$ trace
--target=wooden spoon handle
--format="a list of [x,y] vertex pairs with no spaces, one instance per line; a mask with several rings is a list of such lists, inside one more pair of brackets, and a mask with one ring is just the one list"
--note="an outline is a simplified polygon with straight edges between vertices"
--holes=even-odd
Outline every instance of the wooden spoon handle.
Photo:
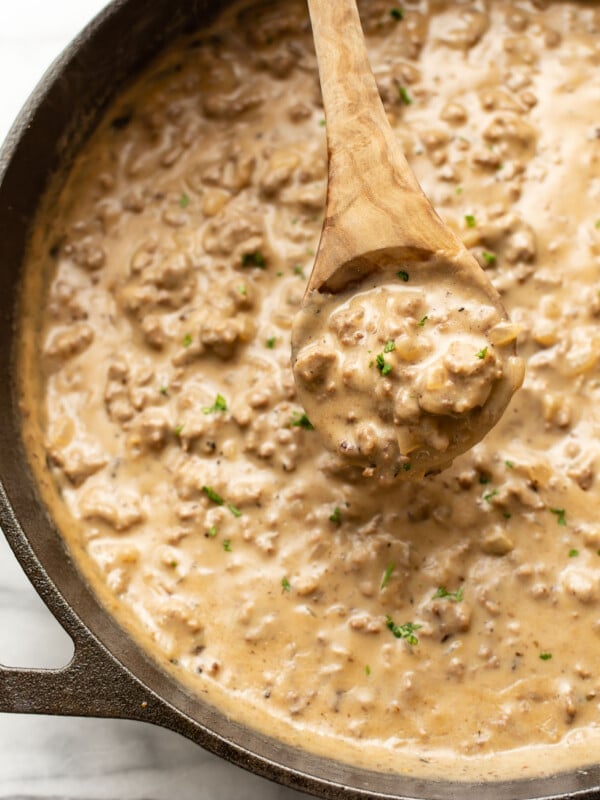
[[390,127],[371,68],[355,0],[308,0],[318,62],[323,100],[326,115],[329,158],[329,198],[335,206],[328,209],[334,213],[351,203],[359,188],[364,192],[364,181],[376,187],[378,183],[377,172],[381,171],[383,179],[389,184],[390,157],[393,153],[393,169],[397,182],[406,190],[422,193],[419,186]]
[[326,118],[329,165],[327,210],[316,262],[307,287],[307,294],[320,287],[336,291],[351,279],[355,279],[373,267],[373,261],[339,269],[360,254],[401,247],[394,259],[400,261],[404,254],[424,258],[433,253],[455,254],[462,248],[458,240],[442,222],[427,199],[409,166],[399,142],[391,128],[371,68],[355,0],[308,0],[318,62]]

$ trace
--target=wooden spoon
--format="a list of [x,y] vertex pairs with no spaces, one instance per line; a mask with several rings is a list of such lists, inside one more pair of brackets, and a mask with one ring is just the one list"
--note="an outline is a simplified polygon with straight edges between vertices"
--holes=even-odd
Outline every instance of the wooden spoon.
[[[328,156],[328,187],[325,217],[315,262],[292,334],[292,351],[294,370],[298,352],[305,343],[312,327],[304,313],[318,295],[348,294],[348,287],[359,289],[365,278],[410,264],[425,272],[431,265],[457,292],[477,297],[494,308],[505,321],[507,316],[499,295],[476,260],[437,214],[418,183],[389,124],[371,69],[355,0],[308,0],[318,63],[326,121]],[[517,369],[495,388],[493,405],[479,420],[480,430],[453,452],[450,458],[473,444],[497,421],[521,380]],[[325,434],[315,402],[303,389],[296,375],[300,399],[328,447],[335,447]],[[427,458],[424,454],[420,470],[412,471],[411,476],[426,471]],[[322,393],[316,405],[322,405],[324,397]]]

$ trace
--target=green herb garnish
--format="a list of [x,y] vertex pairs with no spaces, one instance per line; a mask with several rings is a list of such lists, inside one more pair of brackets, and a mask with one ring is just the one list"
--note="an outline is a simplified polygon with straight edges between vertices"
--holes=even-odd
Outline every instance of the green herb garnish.
[[396,276],[401,280],[405,282],[408,282],[409,278],[409,274],[407,271],[401,270],[397,272],[396,271]]
[[412,467],[411,463],[410,462],[406,462],[402,465],[402,469],[405,471],[410,471]]
[[404,86],[398,85],[398,93],[401,100],[403,104],[407,105],[411,105],[413,101],[407,90]]
[[270,349],[274,349],[276,341],[276,337],[273,336],[268,338],[265,343],[266,347]]
[[539,654],[539,658],[542,660],[546,661],[552,659],[552,654],[548,652],[543,652]]
[[174,433],[176,436],[180,436],[184,428],[184,424],[178,424],[174,429]]
[[338,525],[342,524],[341,523],[341,511],[340,507],[336,506],[333,511],[329,517],[329,521],[330,521]]
[[166,385],[162,385],[159,389],[159,391],[162,395],[167,396],[168,394],[168,388]]
[[202,492],[215,504],[220,506],[224,504],[223,498],[210,486],[204,485],[202,488]]
[[496,263],[497,259],[497,258],[496,254],[486,251],[482,251],[481,255],[487,265],[492,265]]
[[189,205],[190,199],[188,195],[184,193],[183,192],[180,199],[179,204],[182,209],[184,209]]
[[566,510],[557,508],[549,508],[550,512],[555,515],[556,515],[557,519],[557,523],[562,526],[566,526]]
[[441,586],[436,591],[432,598],[433,599],[447,598],[455,602],[459,602],[463,600],[463,590],[460,586],[456,591],[452,592],[447,591],[446,588]]
[[254,266],[262,269],[266,268],[266,262],[261,252],[259,251],[255,251],[253,252],[244,254],[242,257],[242,266],[247,267]]
[[574,548],[572,549],[570,549],[568,554],[569,556],[569,558],[571,558],[579,556],[579,550]]
[[390,373],[392,369],[392,365],[385,361],[383,353],[381,353],[376,356],[376,365],[382,376],[386,376]]
[[396,21],[401,21],[404,17],[404,13],[405,13],[403,9],[399,7],[395,7],[391,9],[390,10],[390,16]]
[[367,664],[365,667],[365,674],[368,676],[370,676],[371,672],[371,669],[369,665]]
[[476,227],[476,220],[474,216],[469,214],[470,215],[465,215],[465,220],[467,227],[472,228]]
[[293,412],[293,417],[291,421],[291,425],[295,427],[301,427],[307,430],[314,430],[314,427],[310,421],[305,413]]
[[217,529],[215,525],[212,525],[206,533],[206,536],[212,538],[216,537],[218,532],[217,533]]
[[192,337],[190,333],[186,334],[183,340],[183,346],[187,348],[188,347],[192,344]]
[[242,516],[242,512],[235,506],[232,504],[227,504],[227,507],[234,517],[238,518]]
[[321,119],[319,122],[319,124],[321,127],[325,127],[326,125],[326,121],[325,119]]
[[230,552],[232,551],[231,544],[231,540],[227,539],[223,541],[223,548],[226,552]]
[[424,327],[428,319],[428,315],[426,315],[418,322],[418,326],[420,327]]
[[395,350],[395,341],[393,340],[388,340],[385,345],[384,348],[383,353],[387,353],[391,352]]
[[495,489],[490,492],[484,495],[483,498],[485,501],[490,502],[499,493],[497,489]]
[[511,469],[514,468],[514,463],[510,460],[505,460],[505,462],[504,462],[506,467]]
[[299,264],[294,265],[294,274],[299,276],[303,278],[305,277],[303,270],[303,266]]
[[204,414],[208,414],[218,412],[223,412],[227,411],[227,404],[225,398],[221,394],[217,394],[213,405],[209,407],[203,407],[202,410]]
[[281,580],[281,585],[283,590],[287,592],[291,591],[291,585],[287,577],[283,576]]
[[476,354],[477,358],[484,360],[486,356],[488,351],[488,347],[487,346],[483,348]]
[[383,590],[388,584],[392,574],[395,568],[395,562],[391,562],[386,568],[383,575],[380,587],[380,590]]
[[414,634],[414,632],[422,627],[421,625],[410,622],[405,623],[401,625],[396,625],[390,616],[386,614],[386,626],[391,631],[395,638],[401,639],[405,639],[410,645],[414,646],[418,644],[418,639]]

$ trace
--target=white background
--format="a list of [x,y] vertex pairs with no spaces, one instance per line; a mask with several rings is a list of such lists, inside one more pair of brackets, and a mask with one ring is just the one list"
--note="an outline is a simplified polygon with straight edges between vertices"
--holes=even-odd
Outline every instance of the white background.
[[[100,800],[241,800],[296,800],[304,796],[248,774],[214,757],[175,734],[143,724],[123,721],[0,715],[0,798],[38,798]],[[0,142],[4,138],[24,101],[47,67],[67,43],[105,4],[103,0],[0,0]],[[14,666],[60,666],[69,661],[73,646],[33,591],[0,534],[0,662]],[[145,0],[138,0],[140,9],[144,8]]]

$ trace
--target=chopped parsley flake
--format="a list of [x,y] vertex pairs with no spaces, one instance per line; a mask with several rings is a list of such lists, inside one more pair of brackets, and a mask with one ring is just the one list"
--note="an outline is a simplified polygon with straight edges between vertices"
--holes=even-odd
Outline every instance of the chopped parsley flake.
[[224,504],[223,498],[210,486],[204,485],[202,488],[202,492],[215,504],[220,506]]
[[303,278],[305,277],[303,270],[303,266],[299,264],[294,265],[294,274],[299,276]]
[[557,519],[557,523],[562,526],[566,526],[566,510],[557,508],[549,508],[550,512],[555,515],[556,515]]
[[329,521],[330,521],[338,525],[342,524],[341,523],[341,511],[340,507],[336,506],[333,511],[329,517]]
[[411,105],[413,101],[407,90],[404,86],[398,85],[398,93],[401,100],[403,104],[407,105]]
[[183,192],[180,199],[179,204],[182,209],[184,209],[189,205],[190,199],[188,195],[184,193]]
[[230,552],[232,551],[231,544],[231,540],[227,539],[223,541],[223,548],[226,552]]
[[392,574],[395,568],[395,562],[391,562],[386,568],[383,575],[380,587],[380,590],[383,590],[388,584]]
[[390,9],[390,16],[396,21],[401,21],[404,17],[404,10],[400,7],[395,7]]
[[543,652],[539,654],[539,658],[542,660],[546,661],[552,659],[552,654],[548,652]]
[[459,602],[463,600],[463,590],[460,586],[456,591],[452,592],[447,591],[446,587],[440,586],[436,591],[432,598],[433,599],[447,598],[455,602]]
[[246,286],[242,284],[237,287],[239,293],[243,296],[247,296],[247,288]]
[[405,639],[410,645],[414,646],[418,644],[418,639],[414,634],[414,632],[423,626],[411,622],[407,622],[401,625],[396,625],[390,616],[386,614],[386,626],[391,631],[395,638],[401,639]]
[[395,341],[393,340],[388,340],[385,345],[384,348],[383,352],[386,353],[392,352],[395,348]]
[[406,462],[402,465],[402,469],[406,472],[411,470],[412,466],[410,462]]
[[477,358],[481,359],[481,360],[485,359],[486,356],[488,351],[488,347],[487,346],[483,348],[476,354]]
[[212,525],[206,533],[206,536],[212,538],[216,537],[218,532],[217,533],[217,529],[215,525]]
[[491,479],[488,476],[484,475],[480,475],[479,479],[479,483],[482,485],[488,484],[489,483]]
[[512,517],[512,514],[508,512],[503,512],[502,516],[506,519],[508,520],[509,519]]
[[242,516],[242,512],[235,506],[232,504],[227,504],[227,507],[234,517],[238,518]]
[[159,389],[160,393],[163,395],[167,396],[168,394],[168,388],[166,385],[162,385]]
[[204,414],[208,414],[218,412],[223,412],[227,411],[227,404],[225,398],[221,394],[217,394],[213,405],[209,407],[203,407],[202,410]]
[[420,327],[424,327],[428,319],[428,315],[426,315],[418,322],[418,326]]
[[483,250],[481,255],[486,264],[491,266],[496,263],[497,259],[496,254]]
[[192,344],[192,337],[190,333],[186,334],[183,340],[183,346],[187,348],[188,347]]
[[476,227],[476,220],[474,216],[469,214],[465,216],[465,220],[467,227],[472,228]]
[[462,186],[457,186],[455,190],[455,192],[457,195],[461,195],[462,194],[464,190]]
[[174,433],[176,436],[180,436],[184,428],[184,424],[178,424],[174,429]]
[[242,257],[242,266],[245,267],[255,266],[261,269],[266,269],[266,262],[263,255],[260,251],[255,251],[253,252],[244,254]]
[[307,430],[314,430],[314,427],[310,421],[305,413],[293,412],[293,417],[291,421],[291,425],[295,427],[301,427]]
[[276,337],[273,336],[268,338],[265,343],[266,347],[270,349],[274,349],[276,341]]
[[569,556],[569,558],[571,558],[579,556],[579,550],[574,548],[572,549],[570,549],[568,554]]
[[173,568],[175,568],[177,567],[179,563],[177,560],[174,559],[169,562],[169,566]]
[[281,585],[283,590],[287,592],[291,591],[291,585],[287,577],[283,576],[281,580]]
[[495,489],[490,492],[484,495],[483,498],[485,501],[490,502],[494,497],[498,495],[498,491],[499,490]]
[[595,228],[600,229],[600,219],[597,219],[595,223]]
[[367,664],[365,667],[365,674],[368,676],[372,675],[371,674],[371,669],[369,665]]
[[325,127],[326,125],[326,121],[325,119],[321,119],[319,122],[319,124],[321,127]]
[[408,272],[404,270],[399,270],[401,271],[396,272],[396,276],[401,280],[405,282],[408,282],[409,278],[409,274]]
[[390,373],[392,369],[392,365],[385,361],[383,353],[381,353],[376,356],[376,365],[382,376],[386,376]]
[[504,462],[506,467],[511,469],[514,468],[514,462],[513,462],[510,460],[505,460],[505,462]]

